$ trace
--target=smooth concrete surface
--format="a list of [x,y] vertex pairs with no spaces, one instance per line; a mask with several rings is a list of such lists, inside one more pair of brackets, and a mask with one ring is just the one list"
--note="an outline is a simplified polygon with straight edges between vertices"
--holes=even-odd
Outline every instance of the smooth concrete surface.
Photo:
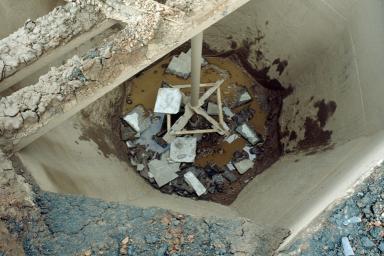
[[0,39],[5,37],[12,33],[23,25],[27,19],[35,19],[40,16],[44,15],[51,11],[55,7],[64,3],[64,0],[0,0]]
[[[33,143],[17,154],[27,169],[33,176],[41,189],[52,192],[82,195],[103,199],[108,201],[123,202],[143,207],[159,207],[197,216],[210,216],[233,217],[238,216],[236,211],[228,207],[213,203],[166,195],[153,188],[126,163],[121,161],[113,155],[106,157],[98,148],[97,144],[91,140],[82,140],[82,125],[78,119],[74,118],[66,122]],[[105,139],[106,144],[111,143]]]

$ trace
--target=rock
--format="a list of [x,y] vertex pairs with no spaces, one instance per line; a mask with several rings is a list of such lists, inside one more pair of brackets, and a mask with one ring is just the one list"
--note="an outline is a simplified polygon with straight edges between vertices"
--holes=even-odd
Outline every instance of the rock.
[[172,114],[176,114],[179,112],[182,100],[182,95],[179,89],[175,88],[159,88],[157,96],[155,105],[154,110],[155,113]]
[[368,249],[373,247],[376,245],[367,237],[363,237],[361,238],[361,242],[363,246],[363,247]]
[[347,237],[343,237],[342,240],[343,251],[345,256],[353,256],[355,255],[349,241]]
[[384,253],[384,241],[382,241],[382,243],[381,241],[378,247],[378,248],[380,251],[380,252]]
[[172,161],[179,162],[190,162],[190,163],[194,162],[196,156],[197,140],[196,138],[192,137],[178,137],[171,143],[170,152],[170,157]]
[[373,227],[369,232],[372,237],[376,240],[380,240],[384,238],[384,228],[382,227]]
[[348,219],[343,222],[344,225],[346,226],[350,224],[354,224],[359,223],[361,222],[361,218],[356,216],[353,217]]
[[163,244],[160,249],[156,252],[156,256],[162,256],[166,255],[167,249],[168,251],[168,246],[167,244]]
[[[182,52],[179,56],[174,56],[171,61],[166,70],[166,72],[180,77],[186,79],[190,76],[191,72],[191,50],[190,50],[186,53]],[[202,57],[202,65],[206,65],[207,63]]]
[[244,160],[243,160],[239,162],[234,163],[235,166],[237,170],[240,174],[243,174],[252,168],[254,164],[253,161],[249,160],[250,159],[246,159]]

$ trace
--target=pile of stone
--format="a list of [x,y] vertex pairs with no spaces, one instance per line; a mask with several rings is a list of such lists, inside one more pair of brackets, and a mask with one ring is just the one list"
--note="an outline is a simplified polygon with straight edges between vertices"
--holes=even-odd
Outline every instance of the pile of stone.
[[[170,88],[166,83],[163,87],[159,89],[157,101],[154,108],[154,113],[140,105],[135,106],[131,111],[121,118],[121,138],[127,145],[131,164],[135,167],[139,174],[164,193],[175,193],[179,195],[188,197],[203,196],[208,193],[219,193],[224,192],[226,185],[236,182],[240,176],[252,169],[257,158],[262,156],[263,152],[262,140],[249,123],[254,115],[254,110],[248,106],[238,113],[232,113],[230,105],[223,108],[225,122],[229,125],[230,135],[224,136],[214,133],[177,136],[169,144],[162,138],[167,132],[166,114],[178,114],[183,113],[183,103],[179,89]],[[216,163],[212,163],[202,168],[195,165],[195,158],[217,153],[214,146],[223,141],[230,144],[235,143],[242,136],[248,143],[244,148],[240,148],[235,152],[231,161],[223,168]],[[202,116],[194,116],[185,127],[189,130],[208,129],[209,124]],[[246,90],[241,92],[236,103],[236,107],[249,102],[253,99]],[[213,102],[208,102],[202,107],[211,115],[217,115],[217,105]]]

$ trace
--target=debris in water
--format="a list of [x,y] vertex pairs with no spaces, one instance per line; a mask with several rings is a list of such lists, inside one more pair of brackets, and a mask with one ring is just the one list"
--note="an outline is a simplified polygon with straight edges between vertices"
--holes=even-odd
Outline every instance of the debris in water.
[[196,155],[197,139],[194,137],[178,137],[171,143],[170,152],[170,157],[172,161],[179,162],[188,162],[193,163],[195,159]]
[[[191,74],[191,49],[186,53],[182,52],[179,56],[174,56],[171,61],[166,70],[167,73],[175,75],[182,78],[187,79]],[[207,64],[207,63],[202,57],[202,64],[203,66]]]
[[206,193],[206,189],[204,186],[196,177],[191,171],[190,171],[185,174],[184,173],[184,178],[187,183],[194,189],[198,197]]
[[207,114],[212,115],[217,115],[219,114],[219,110],[218,105],[214,103],[208,102],[207,110]]
[[179,170],[180,163],[171,163],[166,160],[167,159],[158,160],[156,159],[149,162],[148,165],[150,172],[153,176],[158,186],[161,187],[165,185],[178,177],[177,173]]
[[165,114],[156,114],[150,118],[150,124],[149,128],[147,128],[135,142],[136,144],[145,146],[147,149],[151,150],[160,154],[164,153],[169,147],[169,146],[163,144],[159,144],[160,141],[157,139],[155,139],[157,134],[161,131],[164,121],[165,117]]
[[236,130],[239,134],[243,136],[247,141],[253,145],[255,145],[260,142],[261,142],[261,140],[254,130],[248,125],[248,124],[244,123],[243,124],[237,127]]
[[181,104],[182,99],[182,95],[179,89],[175,88],[159,88],[155,105],[154,112],[157,113],[172,114],[176,114],[179,112]]
[[142,105],[138,105],[130,112],[125,116],[124,115],[123,120],[139,134],[148,128],[150,124],[150,120],[149,118],[145,116],[145,110],[143,106]]
[[237,170],[240,174],[243,174],[252,168],[254,164],[250,159],[246,159],[244,160],[243,160],[239,162],[234,163],[235,166]]
[[225,141],[230,144],[234,142],[235,141],[240,138],[236,133],[235,133],[231,135],[226,138]]

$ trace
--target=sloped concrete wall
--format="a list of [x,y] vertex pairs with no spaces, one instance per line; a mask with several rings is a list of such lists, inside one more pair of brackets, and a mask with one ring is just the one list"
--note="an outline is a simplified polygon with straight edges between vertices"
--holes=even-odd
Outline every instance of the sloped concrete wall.
[[16,30],[21,27],[28,18],[34,19],[47,13],[60,4],[65,2],[62,0],[2,0],[0,3],[0,22],[1,26],[0,35],[0,39],[7,36]]

